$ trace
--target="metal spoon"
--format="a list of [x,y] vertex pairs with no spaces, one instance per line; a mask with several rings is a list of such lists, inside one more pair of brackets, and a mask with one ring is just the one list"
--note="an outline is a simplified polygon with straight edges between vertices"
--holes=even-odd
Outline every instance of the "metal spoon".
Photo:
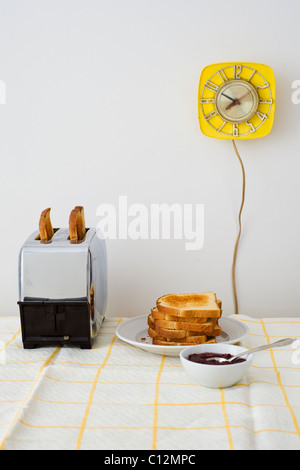
[[240,352],[229,359],[227,359],[219,357],[211,357],[206,359],[207,362],[212,361],[216,361],[216,360],[221,363],[225,362],[229,363],[233,361],[235,359],[241,356],[267,349],[275,347],[280,347],[288,345],[292,343],[297,339],[295,338],[286,338],[272,343],[260,346],[255,348]]

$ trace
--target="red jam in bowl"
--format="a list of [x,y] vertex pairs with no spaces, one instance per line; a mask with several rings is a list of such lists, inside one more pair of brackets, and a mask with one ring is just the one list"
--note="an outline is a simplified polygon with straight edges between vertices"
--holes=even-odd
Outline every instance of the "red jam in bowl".
[[[198,363],[202,364],[215,365],[220,365],[233,364],[240,363],[246,361],[246,359],[241,357],[239,357],[229,362],[229,359],[233,357],[233,355],[229,354],[225,354],[209,352],[205,352],[207,353],[197,353],[191,354],[188,356],[188,360]],[[218,361],[218,357],[219,358],[225,359],[225,361]],[[215,359],[212,358],[217,358]]]

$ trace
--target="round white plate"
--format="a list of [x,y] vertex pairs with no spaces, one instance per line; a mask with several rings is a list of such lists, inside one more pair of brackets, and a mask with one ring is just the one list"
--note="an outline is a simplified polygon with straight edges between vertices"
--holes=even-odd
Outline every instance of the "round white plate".
[[[136,317],[130,318],[120,323],[116,330],[116,334],[119,339],[125,342],[142,349],[156,354],[170,356],[178,356],[181,350],[187,346],[167,346],[153,345],[151,339],[148,334],[148,326],[147,322],[148,314]],[[233,344],[242,340],[249,332],[248,327],[243,323],[241,321],[225,317],[219,319],[219,325],[222,331],[220,336],[216,337],[216,342],[219,343]]]

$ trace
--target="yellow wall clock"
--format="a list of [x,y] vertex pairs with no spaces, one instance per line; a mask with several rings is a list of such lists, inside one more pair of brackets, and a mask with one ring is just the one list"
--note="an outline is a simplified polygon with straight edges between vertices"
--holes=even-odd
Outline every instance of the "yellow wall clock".
[[200,78],[198,94],[198,112],[200,127],[204,135],[215,138],[224,139],[251,139],[266,136],[270,131],[273,125],[275,109],[275,79],[273,71],[269,66],[263,64],[246,62],[227,62],[209,65],[203,69]]
[[247,62],[228,62],[209,65],[203,69],[200,78],[198,93],[198,114],[201,131],[207,136],[220,139],[232,139],[233,147],[241,165],[243,178],[242,199],[239,214],[239,230],[234,251],[232,267],[232,278],[235,308],[235,314],[239,313],[235,274],[236,257],[241,233],[241,217],[245,195],[245,172],[242,160],[236,146],[236,140],[257,138],[265,136],[270,132],[273,125],[275,109],[275,79],[273,71],[269,66],[263,64]]

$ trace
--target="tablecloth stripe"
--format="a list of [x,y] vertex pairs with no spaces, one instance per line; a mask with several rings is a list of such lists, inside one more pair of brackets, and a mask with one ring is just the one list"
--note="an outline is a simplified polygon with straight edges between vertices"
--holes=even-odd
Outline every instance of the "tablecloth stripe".
[[165,362],[165,357],[163,354],[161,361],[155,384],[155,389],[154,410],[153,428],[152,441],[152,450],[156,450],[157,448],[157,432],[158,412],[158,406],[159,388],[159,384],[162,372]]
[[[293,409],[290,404],[285,390],[281,380],[281,376],[277,366],[276,363],[273,350],[272,351],[272,347],[269,351],[271,356],[272,363],[276,374],[277,380],[283,395],[285,403],[289,410],[299,439],[300,439],[300,429],[294,412]],[[260,319],[262,326],[262,327],[266,337],[267,343],[268,345],[271,342],[268,334],[264,320],[262,318]]]
[[18,417],[32,393],[36,384],[37,384],[43,372],[45,367],[47,367],[47,366],[60,349],[58,346],[50,355],[46,361],[43,364],[36,378],[36,379],[31,386],[29,391],[27,395],[22,402],[22,403],[16,414],[11,422],[5,435],[1,443],[0,444],[0,450],[3,450],[5,442],[16,421]]
[[224,392],[222,388],[219,388],[221,396],[221,402],[222,410],[224,418],[225,423],[225,427],[228,439],[229,447],[230,450],[233,450],[233,444],[232,435],[230,429],[229,421],[226,409],[225,401],[225,397]]
[[21,330],[21,328],[19,328],[17,332],[13,334],[12,338],[1,346],[0,344],[0,353],[2,353],[7,346],[13,341],[14,341],[16,337],[20,334]]
[[[76,450],[79,450],[81,446],[81,443],[84,431],[86,426],[86,422],[89,414],[93,398],[98,381],[101,372],[105,366],[111,353],[112,349],[113,346],[116,339],[117,338],[115,334],[114,334],[108,349],[108,351],[105,358],[103,362],[97,370],[94,381],[93,380],[92,388],[90,393],[89,398],[85,412],[81,426],[76,446]],[[120,317],[118,322],[117,325],[118,326],[122,320],[122,317]]]

